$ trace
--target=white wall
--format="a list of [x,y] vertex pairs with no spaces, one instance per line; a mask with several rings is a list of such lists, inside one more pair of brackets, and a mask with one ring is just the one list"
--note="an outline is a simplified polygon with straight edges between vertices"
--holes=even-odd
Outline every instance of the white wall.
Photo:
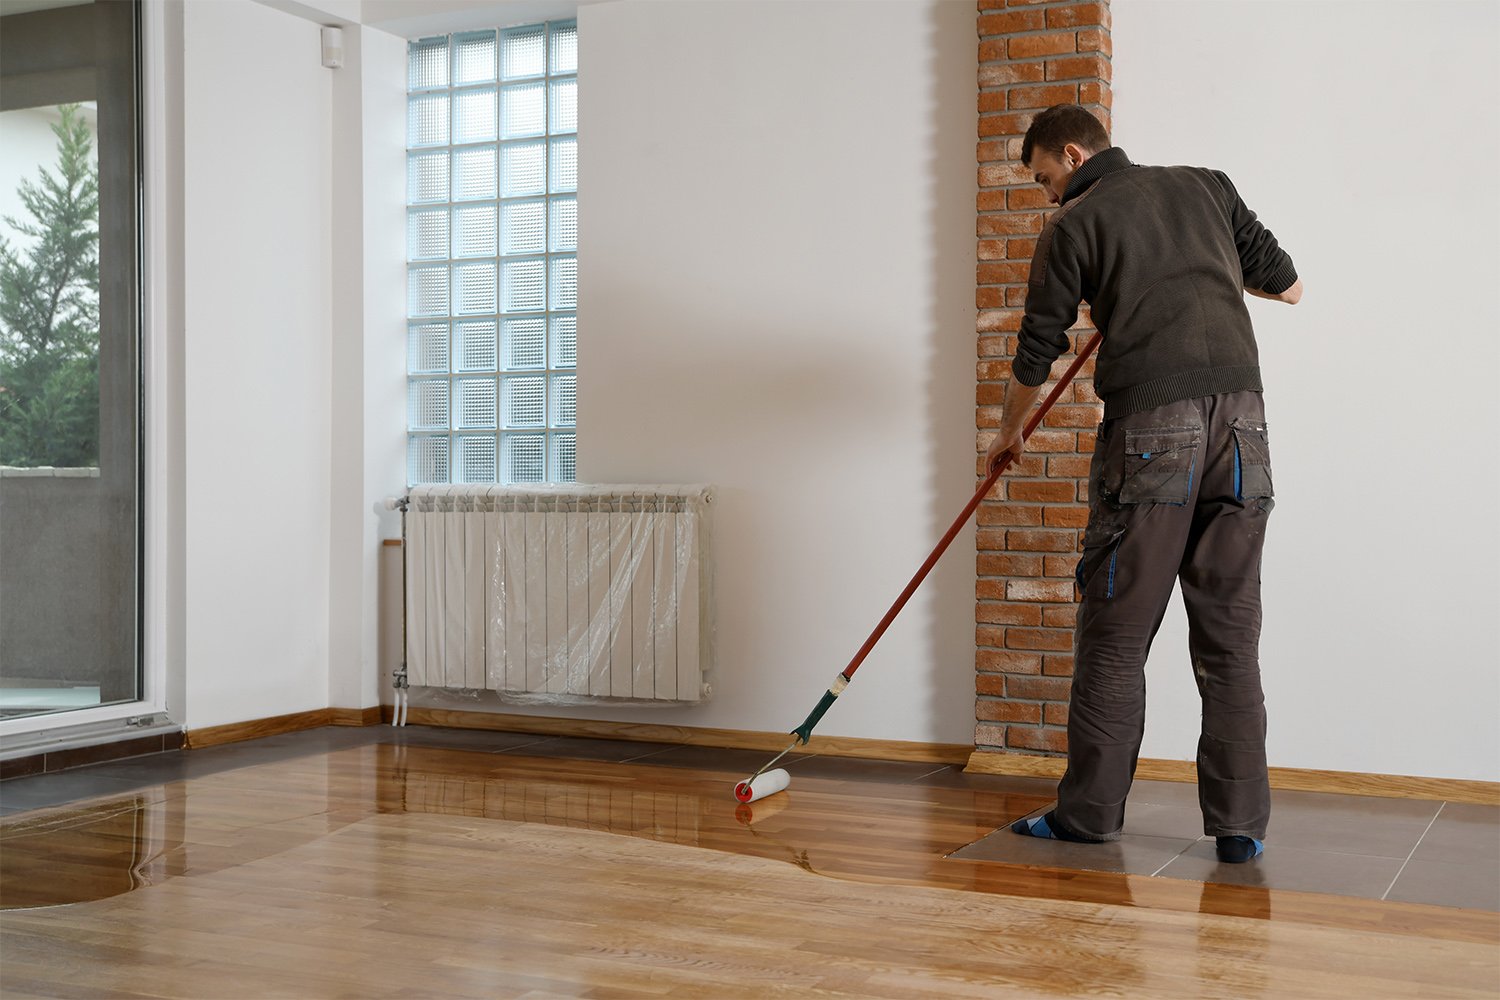
[[[580,8],[580,479],[595,482],[711,482],[718,487],[716,558],[719,663],[713,702],[697,709],[576,714],[711,727],[785,731],[798,724],[862,642],[974,489],[974,12],[969,5],[925,2],[799,4],[622,2]],[[973,535],[966,530],[819,728],[819,734],[967,743],[973,734]]]
[[185,479],[186,701],[179,719],[192,729],[319,708],[328,705],[330,502],[330,73],[320,65],[317,25],[260,5],[245,2],[184,4]]
[[[1307,293],[1297,308],[1251,300],[1263,364],[1278,502],[1265,553],[1263,663],[1272,765],[1490,780],[1500,779],[1500,578],[1494,566],[1500,546],[1493,508],[1500,484],[1495,441],[1500,360],[1495,162],[1500,161],[1500,119],[1494,115],[1500,11],[1492,2],[1216,4],[1113,0],[1114,138],[1137,162],[1202,164],[1222,168],[1295,258]],[[1200,713],[1185,650],[1186,630],[1179,604],[1164,624],[1149,666],[1146,757],[1192,759]]]

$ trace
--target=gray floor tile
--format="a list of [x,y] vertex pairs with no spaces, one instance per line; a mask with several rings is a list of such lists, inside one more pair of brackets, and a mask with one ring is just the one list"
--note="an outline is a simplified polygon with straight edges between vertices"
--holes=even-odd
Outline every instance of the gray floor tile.
[[1495,911],[1500,911],[1500,863],[1453,863],[1412,859],[1403,869],[1386,898],[1397,901]]
[[1279,847],[1406,860],[1437,814],[1440,802],[1296,792],[1284,792],[1274,797],[1267,840]]
[[1150,875],[1192,846],[1193,840],[1124,835],[1119,840],[1094,844],[1083,844],[1024,837],[1003,828],[984,838],[953,853],[950,858],[1050,868]]
[[673,744],[566,737],[555,737],[502,752],[519,755],[564,758],[583,760],[616,762],[637,761],[649,763],[652,756],[677,747]]
[[1196,804],[1190,806],[1138,803],[1132,799],[1127,802],[1123,830],[1123,834],[1195,841],[1203,835],[1202,815]]
[[937,767],[937,769],[916,779],[914,784],[946,788],[965,788],[980,791],[989,791],[1033,795],[1052,798],[1056,793],[1057,782],[1053,779],[965,772],[962,765],[952,765]]
[[912,782],[931,773],[941,766],[932,763],[876,760],[860,758],[824,756],[815,755],[802,758],[788,768],[794,778],[822,778],[855,781],[877,781],[897,783]]
[[463,729],[446,729],[423,727],[384,727],[384,731],[375,742],[383,744],[462,749],[490,752],[517,750],[546,742],[553,738],[543,735]]
[[1414,861],[1500,865],[1500,807],[1446,802],[1412,856]]
[[1245,864],[1223,864],[1216,859],[1214,841],[1202,839],[1160,871],[1161,876],[1195,881],[1257,886],[1275,889],[1323,893],[1378,899],[1387,891],[1404,861],[1399,859],[1308,850],[1284,846],[1279,842],[1268,844],[1265,854]]
[[1132,785],[1127,801],[1141,804],[1198,807],[1198,791],[1196,783],[1146,780],[1136,780]]
[[[645,762],[655,765],[682,767],[722,772],[733,775],[749,776],[769,762],[780,751],[729,749],[695,746],[675,746],[662,752],[654,754]],[[779,768],[795,765],[796,761],[808,757],[793,751],[775,765]]]
[[70,771],[9,779],[0,785],[0,804],[9,813],[64,804],[79,800],[134,791],[143,786],[141,782],[127,778],[111,777],[90,773],[94,768],[83,768]]

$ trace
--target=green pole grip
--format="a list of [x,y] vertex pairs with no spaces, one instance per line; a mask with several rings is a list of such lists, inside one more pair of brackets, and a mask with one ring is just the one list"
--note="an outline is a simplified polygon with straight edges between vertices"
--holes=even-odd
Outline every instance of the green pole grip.
[[849,680],[841,673],[801,725],[792,731],[799,739],[804,746],[809,742],[813,729],[818,723],[847,685]]

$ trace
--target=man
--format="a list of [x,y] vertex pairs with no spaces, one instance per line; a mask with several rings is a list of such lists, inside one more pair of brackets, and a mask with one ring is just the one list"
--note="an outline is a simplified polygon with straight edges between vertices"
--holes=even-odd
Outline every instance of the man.
[[1189,650],[1204,709],[1196,767],[1205,833],[1215,837],[1220,860],[1238,864],[1261,854],[1270,808],[1266,761],[1264,700],[1259,676],[1260,562],[1266,521],[1274,504],[1256,344],[1243,293],[1295,304],[1303,289],[1291,260],[1243,202],[1224,173],[1200,168],[1134,166],[1092,115],[1077,106],[1054,106],[1036,116],[1023,141],[1022,159],[1058,207],[1043,227],[1032,259],[1027,302],[998,433],[989,449],[990,465],[1024,450],[1021,430],[1055,361],[1067,348],[1080,300],[1090,302],[1094,324],[1103,335],[1094,382],[1105,408],[1090,472],[1090,515],[1076,577],[1082,595],[1076,624],[1075,663],[1068,728],[1069,758],[1054,811],[1011,827],[1018,834],[1089,843],[1119,838],[1144,726],[1144,663],[1174,586],[1179,579],[1189,622]]

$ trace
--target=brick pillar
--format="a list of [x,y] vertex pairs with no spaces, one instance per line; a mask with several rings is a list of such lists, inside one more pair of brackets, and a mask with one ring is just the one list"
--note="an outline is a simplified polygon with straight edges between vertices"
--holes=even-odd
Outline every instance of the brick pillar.
[[[1067,702],[1072,672],[1072,629],[1076,614],[1074,571],[1087,517],[1087,472],[1102,408],[1092,390],[1092,359],[1029,441],[1027,453],[979,509],[976,604],[976,749],[1065,753]],[[997,427],[1024,306],[1031,256],[1049,204],[1020,159],[1022,139],[1033,114],[1056,103],[1081,103],[1110,127],[1110,13],[1108,4],[1025,0],[979,0],[977,267],[978,346],[977,385],[978,475],[983,477],[983,456]],[[1092,329],[1084,306],[1074,336],[1076,351]],[[1053,369],[1055,379],[1072,359],[1066,354]]]

